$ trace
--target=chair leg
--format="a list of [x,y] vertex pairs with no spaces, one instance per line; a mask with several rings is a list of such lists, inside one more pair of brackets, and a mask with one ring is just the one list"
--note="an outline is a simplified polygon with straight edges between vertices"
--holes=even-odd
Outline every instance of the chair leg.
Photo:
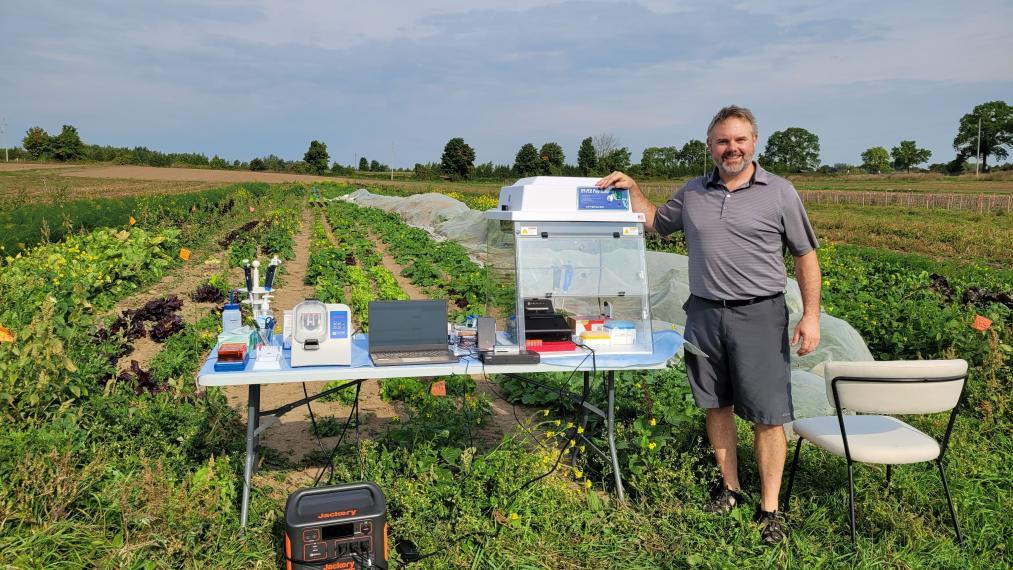
[[853,471],[853,464],[849,460],[848,465],[849,491],[849,504],[850,526],[850,535],[852,543],[855,544],[856,540],[855,503],[854,478]]
[[803,438],[799,437],[796,443],[796,447],[790,473],[784,501],[784,511],[787,512],[790,508],[790,500],[792,492],[794,480],[799,460],[800,450],[803,440]]
[[886,474],[885,487],[889,487],[892,471],[892,465],[888,464],[886,466]]
[[941,459],[937,458],[935,461],[938,467],[944,490],[947,500],[950,514],[956,534],[956,539],[958,544],[962,544],[962,535],[949,490],[947,481]]

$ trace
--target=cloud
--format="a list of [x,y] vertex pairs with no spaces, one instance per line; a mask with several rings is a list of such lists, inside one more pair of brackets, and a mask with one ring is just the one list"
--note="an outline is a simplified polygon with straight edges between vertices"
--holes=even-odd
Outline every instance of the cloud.
[[905,118],[904,107],[938,110],[925,141],[942,161],[958,117],[975,104],[1008,94],[1013,78],[1013,37],[1006,29],[1013,7],[994,1],[973,12],[946,2],[683,2],[605,2],[521,0],[406,2],[239,2],[212,0],[180,3],[17,3],[5,8],[0,33],[17,57],[0,60],[0,87],[8,96],[12,134],[38,123],[52,130],[64,123],[75,124],[89,142],[199,151],[246,159],[270,152],[297,159],[313,137],[327,141],[333,157],[345,162],[362,153],[402,165],[435,159],[451,136],[465,136],[483,161],[510,162],[522,143],[558,140],[573,160],[580,139],[602,131],[613,132],[637,154],[645,146],[677,144],[700,137],[711,113],[732,101],[762,110],[761,126],[818,126],[827,162],[854,161],[862,149],[891,141],[863,140],[855,124],[900,133],[919,118]]

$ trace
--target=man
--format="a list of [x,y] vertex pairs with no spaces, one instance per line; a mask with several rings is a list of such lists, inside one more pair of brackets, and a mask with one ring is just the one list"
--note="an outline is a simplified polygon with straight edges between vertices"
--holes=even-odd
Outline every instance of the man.
[[755,118],[748,109],[732,106],[720,110],[707,128],[707,146],[716,167],[711,174],[688,181],[660,208],[651,204],[631,177],[616,171],[599,181],[597,186],[629,188],[634,210],[646,215],[645,229],[665,235],[680,230],[685,232],[689,258],[690,298],[684,307],[687,313],[686,340],[701,348],[708,358],[686,354],[689,379],[697,406],[707,409],[706,430],[724,481],[706,510],[727,513],[744,501],[739,481],[734,413],[754,424],[755,450],[761,483],[761,500],[756,516],[764,543],[773,544],[785,539],[786,528],[777,506],[786,453],[786,441],[783,424],[793,420],[789,363],[788,316],[783,293],[786,283],[783,248],[792,252],[804,307],[803,315],[793,332],[791,345],[800,344],[798,355],[810,354],[821,340],[819,323],[821,276],[815,249],[819,246],[800,199],[791,183],[762,169],[753,159],[758,136]]

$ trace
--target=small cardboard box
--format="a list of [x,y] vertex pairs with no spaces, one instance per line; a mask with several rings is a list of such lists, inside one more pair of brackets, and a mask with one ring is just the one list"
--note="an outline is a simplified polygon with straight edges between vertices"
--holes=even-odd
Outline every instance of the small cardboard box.
[[599,331],[604,330],[605,318],[600,316],[568,316],[566,319],[570,328],[578,335],[582,332],[589,331]]

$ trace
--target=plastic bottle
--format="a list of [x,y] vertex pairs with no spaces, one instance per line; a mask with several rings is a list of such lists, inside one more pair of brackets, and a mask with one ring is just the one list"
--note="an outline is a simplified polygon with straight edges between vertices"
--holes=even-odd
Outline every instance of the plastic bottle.
[[223,332],[230,332],[242,327],[242,318],[240,304],[235,301],[235,296],[234,291],[230,293],[230,301],[224,305],[222,316],[222,326]]

